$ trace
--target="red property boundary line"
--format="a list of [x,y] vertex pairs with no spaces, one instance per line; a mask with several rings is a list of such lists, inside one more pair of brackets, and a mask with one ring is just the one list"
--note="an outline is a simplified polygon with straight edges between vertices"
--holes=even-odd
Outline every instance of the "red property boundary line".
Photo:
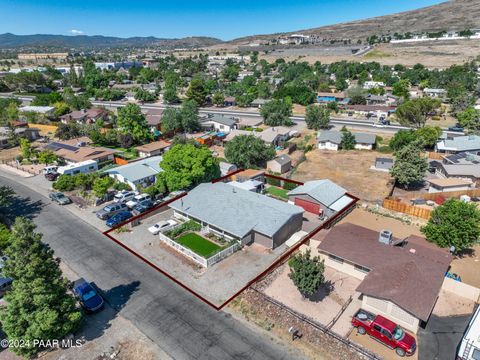
[[[103,232],[102,234],[141,260],[154,269],[159,272],[190,293],[217,311],[221,310],[244,291],[269,273],[280,264],[302,245],[308,241],[321,230],[326,228],[335,222],[335,221],[353,208],[359,200],[359,198],[348,193],[345,194],[353,199],[349,206],[343,209],[311,232],[300,242],[296,244],[272,263],[270,266],[259,274],[233,295],[220,305],[216,305],[177,279],[173,276],[150,261],[111,235],[111,232],[127,224],[167,205],[187,195],[188,191],[146,212],[133,217],[108,230]],[[303,183],[289,179],[271,175],[266,173],[265,176],[270,177],[300,185],[303,185]],[[214,183],[225,180],[225,179],[244,170],[242,168],[227,175],[212,181]]]

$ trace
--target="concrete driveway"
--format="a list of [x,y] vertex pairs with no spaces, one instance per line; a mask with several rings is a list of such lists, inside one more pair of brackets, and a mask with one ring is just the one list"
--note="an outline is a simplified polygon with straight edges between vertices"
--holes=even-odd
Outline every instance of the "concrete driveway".
[[421,329],[418,333],[418,340],[419,360],[454,360],[456,355],[457,347],[459,344],[466,328],[471,317],[471,314],[465,315],[442,317],[432,314],[425,329]]

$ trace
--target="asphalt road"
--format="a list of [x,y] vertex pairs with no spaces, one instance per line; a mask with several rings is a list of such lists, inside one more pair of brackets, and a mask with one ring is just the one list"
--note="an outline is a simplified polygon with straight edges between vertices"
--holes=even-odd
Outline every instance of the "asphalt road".
[[51,203],[44,197],[31,189],[0,174],[0,184],[12,187],[20,196],[11,208],[11,212],[20,215],[32,217],[38,227],[38,231],[44,234],[43,241],[49,244],[58,256],[70,266],[73,271],[94,282],[103,291],[108,302],[162,349],[173,359],[303,359],[299,353],[234,319],[227,312],[218,312],[203,303],[159,273],[131,255],[107,238],[94,228],[58,205]]

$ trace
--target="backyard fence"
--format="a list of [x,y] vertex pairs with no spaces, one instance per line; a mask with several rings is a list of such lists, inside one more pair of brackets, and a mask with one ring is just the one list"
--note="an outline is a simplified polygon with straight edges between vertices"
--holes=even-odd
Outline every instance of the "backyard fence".
[[438,160],[443,160],[443,156],[446,154],[444,154],[433,152],[427,152],[427,154],[429,159]]
[[304,323],[313,327],[321,331],[327,335],[342,343],[357,352],[364,356],[370,360],[382,360],[382,358],[369,351],[353,342],[343,337],[335,332],[331,330],[326,326],[286,306],[280,302],[270,297],[262,292],[258,290],[253,287],[250,288],[261,296],[267,301],[293,316]]
[[390,198],[386,198],[383,202],[383,208],[387,209],[413,216],[421,218],[428,220],[430,218],[432,210],[407,204]]
[[467,195],[470,197],[480,197],[480,189],[471,189],[467,190],[451,191],[445,192],[427,193],[417,192],[409,193],[405,196],[410,199],[415,199],[419,198],[427,200],[435,200],[439,197],[448,198],[457,198],[463,195]]
[[241,244],[237,242],[217,253],[208,258],[205,258],[197,254],[191,250],[180,244],[176,242],[160,232],[159,235],[160,240],[171,247],[180,252],[187,257],[191,259],[202,266],[207,267],[211,266],[225,258],[229,256],[241,248]]
[[41,174],[42,171],[40,170],[36,170],[32,168],[28,168],[29,165],[20,165],[14,160],[7,161],[3,160],[2,159],[1,163],[8,166],[24,172],[26,172],[32,175],[37,175]]
[[480,289],[471,285],[446,277],[445,277],[444,281],[442,285],[442,289],[447,291],[461,296],[477,303],[480,303]]

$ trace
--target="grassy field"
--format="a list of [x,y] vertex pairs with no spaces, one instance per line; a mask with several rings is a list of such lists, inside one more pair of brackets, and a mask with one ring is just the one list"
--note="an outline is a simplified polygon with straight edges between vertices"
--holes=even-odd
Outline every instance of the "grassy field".
[[193,251],[197,254],[205,258],[209,257],[217,252],[223,248],[211,242],[199,235],[194,233],[187,233],[174,240],[178,243],[184,246]]
[[271,186],[266,189],[266,191],[270,194],[281,198],[288,199],[288,195],[286,194],[290,191],[284,189],[273,186]]

